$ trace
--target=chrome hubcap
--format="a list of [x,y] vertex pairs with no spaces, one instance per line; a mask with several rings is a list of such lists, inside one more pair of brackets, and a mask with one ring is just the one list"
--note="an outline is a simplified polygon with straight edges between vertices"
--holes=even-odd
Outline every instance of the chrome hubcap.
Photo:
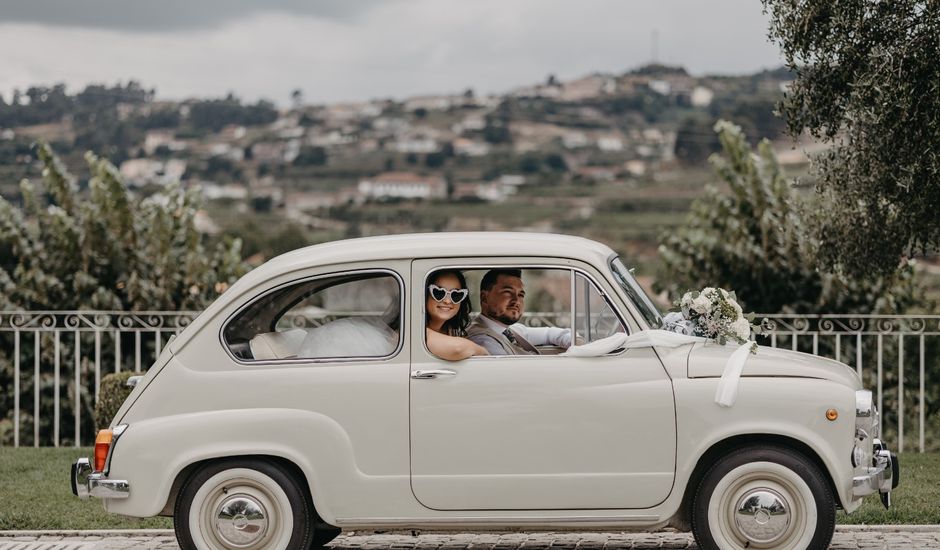
[[225,499],[219,506],[215,519],[217,533],[224,543],[237,547],[247,547],[261,539],[266,533],[268,526],[268,516],[263,505],[250,495],[240,494]]
[[759,488],[747,492],[740,498],[735,506],[734,521],[739,531],[747,540],[757,544],[767,544],[775,542],[785,534],[791,522],[791,511],[785,499],[778,492],[765,488]]

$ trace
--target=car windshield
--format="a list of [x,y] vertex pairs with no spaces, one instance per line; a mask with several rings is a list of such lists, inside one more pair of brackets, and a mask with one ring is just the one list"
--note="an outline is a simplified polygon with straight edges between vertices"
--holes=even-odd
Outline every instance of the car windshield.
[[661,328],[663,323],[662,317],[659,311],[630,272],[618,256],[611,263],[611,268],[615,278],[622,289],[630,299],[651,328],[656,329]]

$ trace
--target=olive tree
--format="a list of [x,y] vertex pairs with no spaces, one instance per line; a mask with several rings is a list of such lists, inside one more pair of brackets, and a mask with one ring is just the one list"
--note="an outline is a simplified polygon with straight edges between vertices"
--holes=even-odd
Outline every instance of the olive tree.
[[785,176],[768,141],[761,141],[754,153],[739,126],[720,120],[715,126],[722,147],[723,155],[711,155],[710,160],[727,193],[711,185],[703,198],[694,201],[685,226],[661,237],[659,249],[663,267],[659,276],[660,288],[668,291],[672,298],[678,298],[683,292],[709,286],[719,286],[735,291],[745,309],[765,313],[789,312],[800,313],[889,313],[903,311],[919,300],[919,290],[909,265],[886,275],[875,274],[853,277],[823,267],[819,257],[822,252],[815,228],[825,213],[812,196],[803,197]]
[[[199,192],[182,190],[177,184],[146,198],[135,197],[125,185],[112,163],[89,153],[86,157],[90,174],[87,190],[79,190],[76,180],[65,168],[48,145],[40,144],[37,149],[42,169],[42,182],[23,181],[21,186],[23,202],[21,207],[0,197],[0,310],[108,310],[129,311],[152,310],[191,310],[203,308],[247,269],[241,260],[240,240],[225,240],[209,247],[194,224],[199,207]],[[11,333],[0,332],[0,444],[11,439],[14,395],[13,367],[10,354],[14,348]],[[32,425],[32,384],[38,384],[41,397],[41,439],[47,444],[51,435],[48,430],[55,387],[52,372],[43,372],[38,380],[24,380],[21,422]],[[81,364],[86,388],[82,399],[83,431],[93,428],[89,364]],[[32,363],[32,346],[21,346],[21,363]],[[75,399],[75,389],[66,382],[61,388],[68,402]],[[73,406],[62,407],[62,424],[69,427]],[[63,338],[59,356],[70,357],[72,343]],[[51,364],[52,345],[42,348],[42,364]],[[102,362],[114,362],[111,348],[102,351]],[[31,444],[31,430],[24,432],[24,443]],[[87,442],[92,434],[84,433]]]
[[819,190],[832,214],[817,230],[824,253],[821,257],[837,267],[860,275],[874,270],[888,276],[906,255],[938,249],[940,236],[940,106],[940,3],[921,0],[872,1],[868,0],[762,0],[770,19],[769,37],[780,44],[788,67],[796,75],[780,107],[792,135],[798,135],[807,128],[815,137],[831,142],[833,147],[818,159]]

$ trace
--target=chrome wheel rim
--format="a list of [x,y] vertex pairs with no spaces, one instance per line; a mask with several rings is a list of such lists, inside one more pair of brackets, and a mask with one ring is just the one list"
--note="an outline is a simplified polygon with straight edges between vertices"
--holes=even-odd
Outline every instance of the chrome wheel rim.
[[217,511],[215,521],[216,531],[223,542],[232,546],[241,548],[250,546],[264,538],[268,528],[268,522],[267,513],[262,503],[248,495],[235,495],[224,500],[220,505]]
[[246,468],[233,468],[214,475],[204,483],[194,497],[190,512],[190,529],[193,540],[197,548],[209,550],[271,550],[285,548],[290,540],[293,529],[293,518],[290,500],[277,482],[261,472]]
[[793,470],[774,462],[756,462],[739,466],[724,476],[716,487],[709,501],[708,512],[710,530],[717,545],[722,548],[739,550],[761,548],[787,550],[805,549],[814,536],[817,519],[814,496],[805,481]]
[[751,489],[740,498],[735,506],[734,519],[735,526],[749,541],[760,544],[770,544],[776,542],[786,533],[791,521],[791,515],[786,499],[771,489]]

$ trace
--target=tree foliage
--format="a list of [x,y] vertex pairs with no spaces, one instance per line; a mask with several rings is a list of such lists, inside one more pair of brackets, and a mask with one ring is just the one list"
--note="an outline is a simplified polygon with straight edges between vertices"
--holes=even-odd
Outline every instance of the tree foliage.
[[891,313],[905,310],[917,301],[918,290],[909,266],[888,276],[872,275],[853,278],[820,268],[819,255],[823,253],[814,232],[817,219],[815,204],[801,198],[784,175],[768,141],[762,140],[754,154],[740,128],[721,120],[715,127],[723,149],[723,156],[713,155],[710,160],[729,193],[710,187],[704,197],[694,202],[686,226],[661,238],[659,253],[665,266],[658,279],[669,283],[664,287],[674,298],[686,291],[709,286],[718,286],[735,291],[746,309],[760,312],[831,313]]
[[869,0],[802,0],[762,0],[770,18],[770,37],[778,42],[795,79],[780,108],[794,136],[808,128],[814,136],[831,141],[835,146],[819,163],[820,189],[833,206],[832,217],[819,228],[822,247],[835,263],[858,275],[874,268],[885,275],[894,270],[903,255],[938,247],[940,238],[940,100],[940,3],[920,0],[873,1]]
[[23,205],[20,209],[0,196],[0,309],[40,310],[44,309],[167,310],[202,308],[244,272],[239,241],[222,242],[208,251],[194,224],[200,200],[196,191],[185,192],[178,186],[171,186],[161,193],[144,199],[132,197],[113,164],[90,153],[86,156],[91,175],[87,195],[79,193],[74,177],[70,175],[48,145],[39,144],[38,154],[43,167],[41,188],[26,179],[21,185]]
[[[198,195],[173,186],[144,200],[131,195],[112,164],[89,153],[87,159],[91,175],[87,190],[80,190],[73,176],[69,174],[48,145],[38,145],[38,155],[43,167],[41,183],[22,182],[22,208],[0,197],[0,310],[190,310],[203,308],[246,270],[241,260],[239,240],[225,241],[209,248],[197,231]],[[20,428],[38,423],[41,444],[52,444],[54,394],[62,393],[62,426],[72,427],[77,396],[74,386],[60,381],[47,368],[37,379],[27,379],[21,389]],[[10,444],[13,430],[14,401],[13,332],[0,332],[0,444]],[[84,387],[79,405],[84,442],[93,438],[93,366],[86,357],[79,366]],[[65,339],[58,347],[43,343],[38,361],[43,365],[58,364],[58,357],[71,357],[75,350],[73,341]],[[20,348],[20,361],[30,365],[35,358],[32,345]],[[115,348],[101,350],[101,364],[116,365]],[[124,338],[123,364],[133,360],[134,341]],[[32,418],[33,393],[39,395],[40,418]],[[78,435],[65,428],[61,442],[74,441]],[[32,430],[21,430],[23,444],[32,444]],[[41,332],[36,332],[32,338],[39,347]]]

